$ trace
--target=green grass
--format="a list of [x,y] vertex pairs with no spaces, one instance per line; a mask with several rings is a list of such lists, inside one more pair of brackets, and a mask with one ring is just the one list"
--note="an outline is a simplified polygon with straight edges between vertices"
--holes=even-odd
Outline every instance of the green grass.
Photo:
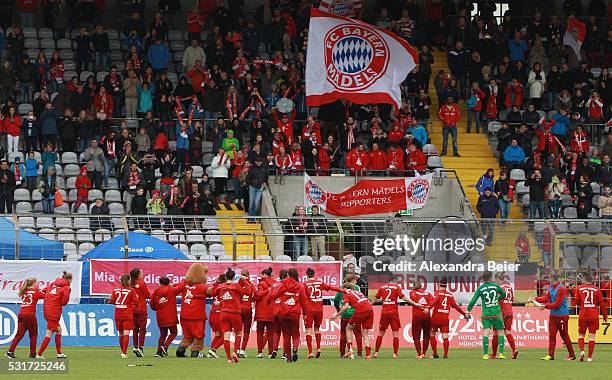
[[[598,345],[592,363],[569,362],[562,360],[543,362],[538,359],[546,354],[545,349],[521,350],[518,360],[482,360],[480,349],[451,349],[449,360],[433,359],[416,360],[413,348],[401,348],[399,359],[392,359],[390,350],[382,350],[381,358],[370,361],[339,359],[336,349],[325,349],[321,359],[306,360],[305,349],[300,350],[301,357],[297,363],[288,364],[284,360],[258,359],[250,357],[237,364],[229,364],[223,359],[198,359],[169,357],[165,358],[152,358],[153,348],[145,349],[146,358],[136,358],[131,355],[129,359],[121,359],[117,348],[101,347],[90,347],[86,348],[66,347],[64,351],[69,357],[70,375],[12,376],[0,375],[0,379],[64,379],[162,379],[167,380],[213,378],[282,380],[287,379],[407,379],[518,379],[611,379],[612,346]],[[565,348],[557,348],[557,359],[565,358]],[[18,349],[16,355],[22,358],[27,355],[24,349]],[[47,358],[52,358],[55,350],[51,346],[47,353]],[[151,366],[128,366],[131,364],[150,364]],[[253,357],[253,349],[247,352]]]

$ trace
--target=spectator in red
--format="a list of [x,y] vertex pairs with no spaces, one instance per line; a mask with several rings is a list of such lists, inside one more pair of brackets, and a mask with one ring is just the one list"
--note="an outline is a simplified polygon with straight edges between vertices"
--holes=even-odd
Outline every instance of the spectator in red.
[[387,166],[389,171],[390,169],[393,176],[402,176],[405,169],[404,160],[404,152],[398,144],[392,142],[389,149],[387,153]]
[[346,161],[345,165],[349,170],[351,175],[359,174],[362,175],[364,170],[368,167],[368,155],[366,151],[363,143],[359,143],[358,145],[349,152],[346,157]]
[[201,41],[201,36],[202,28],[204,24],[204,16],[198,9],[200,2],[199,1],[198,6],[194,7],[193,12],[189,13],[187,18],[187,22],[188,40],[194,40]]
[[410,144],[407,149],[408,151],[408,155],[406,161],[407,170],[422,171],[426,170],[427,166],[427,159],[425,155],[421,149],[417,148],[415,144]]
[[517,106],[520,108],[522,105],[523,89],[523,85],[519,82],[517,78],[513,78],[512,81],[507,84],[504,90],[505,98],[504,105],[505,103],[506,108],[510,108],[513,106]]
[[330,171],[331,167],[330,148],[329,144],[325,142],[325,145],[318,147],[319,167],[319,175],[328,176],[331,174]]
[[73,212],[77,214],[79,207],[83,204],[87,204],[89,192],[92,188],[92,183],[88,176],[87,167],[83,166],[81,169],[80,174],[77,178],[75,182],[75,186],[77,190],[77,198],[74,204]]
[[7,141],[8,145],[7,151],[8,153],[17,152],[19,149],[19,138],[21,134],[21,129],[22,121],[19,115],[15,106],[10,106],[7,114],[3,116],[3,120],[0,120],[0,132],[7,134]]
[[207,80],[207,75],[202,65],[202,60],[196,60],[193,68],[188,71],[186,75],[190,78],[192,87],[194,92],[200,96],[202,95],[204,91],[202,85]]
[[17,10],[21,17],[21,27],[24,28],[33,26],[34,18],[34,9],[36,5],[36,0],[17,0]]
[[112,97],[109,93],[108,94],[105,86],[101,86],[99,92],[94,99],[94,106],[96,111],[103,111],[106,115],[111,116],[113,115],[114,105]]
[[382,150],[377,142],[372,143],[372,148],[368,154],[368,162],[367,169],[374,171],[372,174],[374,176],[384,176],[386,170],[388,166],[386,153]]
[[301,141],[305,141],[311,139],[311,135],[314,135],[315,137],[314,141],[319,142],[323,141],[321,138],[320,126],[319,122],[314,120],[313,116],[309,116],[307,120],[307,124],[302,129]]
[[402,139],[404,136],[404,132],[400,129],[400,125],[399,121],[396,120],[393,124],[393,128],[387,135],[388,141],[393,144],[394,143],[398,144]]
[[443,150],[441,155],[443,156],[447,155],[448,141],[448,135],[450,134],[452,139],[453,149],[455,157],[460,157],[458,152],[457,131],[457,123],[461,117],[461,112],[458,106],[455,104],[452,96],[448,96],[446,100],[446,104],[442,105],[438,113],[438,115],[443,124]]
[[594,91],[589,98],[585,104],[588,109],[588,119],[589,123],[598,124],[604,122],[603,106],[604,104],[598,92]]
[[50,78],[49,85],[51,91],[54,92],[59,91],[63,86],[63,79],[65,70],[63,60],[59,56],[59,52],[55,51],[53,53],[49,63],[50,70],[49,71]]
[[467,130],[468,133],[471,133],[472,120],[475,119],[476,129],[476,133],[480,133],[481,123],[481,112],[483,108],[483,102],[487,95],[481,90],[478,82],[473,82],[472,85],[470,95],[466,102],[466,107],[468,111]]
[[551,133],[551,129],[556,123],[555,119],[550,121],[544,119],[540,121],[540,128],[536,129],[534,133],[538,137],[538,142],[536,150],[542,154],[540,156],[547,157],[551,154],[556,155],[560,146],[563,150],[564,149],[558,138]]
[[277,185],[280,181],[280,185],[284,184],[284,176],[288,174],[293,164],[291,156],[286,153],[285,149],[282,145],[278,150],[278,152],[274,158],[274,163],[276,170],[275,182]]
[[570,148],[572,152],[576,152],[580,155],[584,154],[585,155],[589,154],[590,144],[589,137],[587,133],[583,131],[583,127],[579,125],[575,130],[571,132],[570,137]]
[[302,153],[300,147],[300,145],[296,142],[291,145],[291,148],[290,153],[292,164],[292,172],[295,173],[300,173],[304,170],[304,165]]

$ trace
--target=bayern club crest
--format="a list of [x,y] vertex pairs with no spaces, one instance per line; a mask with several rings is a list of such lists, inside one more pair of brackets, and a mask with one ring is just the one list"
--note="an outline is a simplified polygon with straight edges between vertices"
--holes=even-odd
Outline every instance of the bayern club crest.
[[373,28],[357,24],[341,24],[330,30],[324,38],[325,54],[325,63],[327,79],[336,89],[348,92],[354,92],[367,89],[386,73],[389,62],[389,48],[383,37]]
[[416,178],[408,186],[406,190],[407,194],[408,201],[414,204],[423,205],[426,201],[430,185],[428,180]]
[[354,5],[353,4],[353,0],[334,0],[329,3],[328,12],[337,15],[349,17],[353,12]]
[[307,181],[305,188],[305,193],[307,201],[312,205],[322,205],[326,202],[327,198],[326,194],[318,185],[311,181]]

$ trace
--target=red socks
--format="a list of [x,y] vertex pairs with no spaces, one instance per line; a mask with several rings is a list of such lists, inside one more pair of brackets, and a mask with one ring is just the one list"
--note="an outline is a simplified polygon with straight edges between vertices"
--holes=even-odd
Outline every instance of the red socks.
[[382,344],[382,341],[383,337],[379,335],[378,337],[377,335],[375,346],[375,352],[379,352],[379,350]]
[[394,337],[393,340],[393,350],[395,355],[399,354],[398,353],[399,345],[399,337]]
[[236,352],[241,349],[241,346],[242,336],[235,336],[234,351],[235,352]]
[[506,336],[506,340],[507,340],[510,347],[513,352],[516,351],[515,341],[513,336],[511,335],[513,334],[507,334]]
[[306,335],[306,341],[309,355],[312,354],[312,336],[310,335]]
[[595,348],[595,341],[588,340],[588,358],[592,358],[593,353]]
[[498,335],[495,333],[492,340],[492,355],[494,358],[497,354],[498,346]]
[[371,347],[369,346],[365,346],[365,350],[366,356],[370,356],[371,354]]
[[446,356],[448,355],[449,347],[449,342],[448,338],[447,338],[443,339],[444,356]]
[[248,342],[250,335],[250,329],[248,330],[245,331],[247,332],[243,332],[241,347],[239,347],[243,350],[245,350],[248,344]]
[[124,353],[125,355],[126,351],[124,349],[123,338],[124,337],[120,335],[119,338],[119,342],[120,348],[123,354]]
[[429,335],[425,335],[423,336],[422,347],[422,354],[425,355],[428,349],[430,341],[430,339]]
[[580,351],[584,351],[585,342],[584,338],[578,338],[578,346]]
[[418,356],[422,355],[421,354],[421,343],[419,339],[413,339],[414,341],[415,348]]
[[123,353],[126,354],[127,354],[127,350],[129,345],[129,335],[124,335],[123,338]]
[[59,334],[56,334],[55,337],[56,352],[59,354],[63,353],[62,352],[61,347],[62,347],[62,343],[61,338],[63,337]]
[[38,355],[41,356],[42,356],[47,347],[50,342],[50,337],[45,336],[43,339],[43,340],[39,349]]
[[[35,334],[34,336],[30,335],[29,337],[30,347],[30,355],[35,357],[36,351],[37,336]],[[12,350],[11,352],[13,352]]]
[[430,339],[430,343],[432,350],[433,354],[436,355],[437,353],[437,342],[435,336],[431,336]]
[[136,349],[136,347],[140,347],[139,344],[139,330],[138,328],[133,330],[132,341],[133,339],[133,345]]
[[316,345],[317,350],[320,350],[321,346],[321,333],[315,333]]
[[230,341],[228,340],[224,340],[223,343],[224,348],[226,353],[227,359],[229,360],[233,359],[231,358],[231,354]]

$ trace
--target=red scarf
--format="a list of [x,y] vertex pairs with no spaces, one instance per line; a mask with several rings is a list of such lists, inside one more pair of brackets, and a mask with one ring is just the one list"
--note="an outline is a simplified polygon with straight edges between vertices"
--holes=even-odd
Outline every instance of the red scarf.
[[237,106],[237,98],[235,93],[232,94],[228,94],[228,96],[226,100],[226,107],[228,111],[228,118],[233,120],[238,111]]
[[352,124],[352,128],[350,124],[346,124],[347,136],[347,147],[350,149],[355,142],[354,132],[355,124]]

